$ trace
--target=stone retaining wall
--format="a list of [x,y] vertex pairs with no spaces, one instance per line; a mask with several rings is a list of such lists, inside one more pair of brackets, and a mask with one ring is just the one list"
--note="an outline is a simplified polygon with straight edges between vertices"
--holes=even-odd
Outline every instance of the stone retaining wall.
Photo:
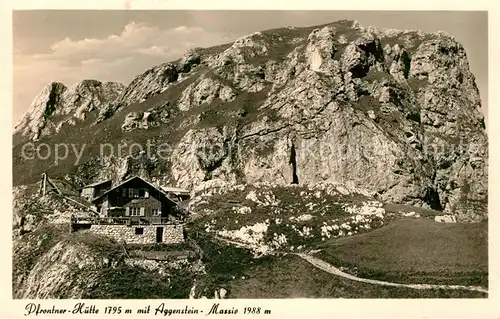
[[[163,228],[162,243],[170,244],[171,243],[179,243],[184,242],[183,225],[143,225],[139,226],[113,225],[92,225],[88,231],[97,235],[106,236],[114,239],[120,242],[124,241],[128,244],[149,244],[156,243],[157,228]],[[142,228],[142,234],[140,234],[140,228]]]

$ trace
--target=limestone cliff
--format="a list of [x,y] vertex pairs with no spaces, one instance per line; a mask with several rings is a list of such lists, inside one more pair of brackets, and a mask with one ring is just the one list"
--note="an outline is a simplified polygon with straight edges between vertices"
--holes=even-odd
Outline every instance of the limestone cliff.
[[[231,44],[212,48],[190,50],[182,59],[155,67],[134,79],[116,100],[102,109],[95,125],[88,129],[88,136],[99,142],[153,143],[153,148],[168,144],[161,157],[155,153],[141,159],[129,159],[128,173],[140,172],[152,179],[186,188],[243,183],[305,184],[330,183],[355,187],[380,200],[426,207],[453,213],[461,220],[479,220],[487,216],[487,139],[478,90],[463,47],[453,36],[443,33],[366,28],[353,21],[339,21],[326,25],[307,28],[286,28],[258,32],[241,38]],[[96,174],[118,175],[107,170]]]
[[[286,184],[293,182],[295,173],[298,183],[314,184],[320,182],[341,183],[365,189],[382,200],[423,206],[455,213],[462,219],[480,218],[486,214],[487,184],[487,141],[478,90],[468,64],[464,47],[451,36],[443,33],[431,34],[409,31],[366,29],[355,23],[341,22],[312,30],[307,36],[285,37],[283,30],[256,33],[238,40],[221,54],[207,61],[211,70],[184,91],[177,105],[182,112],[204,103],[214,105],[213,98],[223,105],[213,109],[216,115],[226,114],[207,128],[200,119],[181,139],[172,156],[172,175],[181,187],[193,187],[208,179],[232,183],[239,177],[246,183],[267,182]],[[254,100],[238,101],[238,96],[253,94]],[[228,92],[237,91],[236,99],[232,93],[220,97],[220,86]],[[202,97],[187,103],[186,94]],[[208,90],[206,83],[213,83]]]
[[95,110],[98,112],[108,103],[115,100],[125,87],[122,83],[108,82],[102,82],[94,80],[84,80],[68,88],[62,83],[54,82],[46,85],[33,101],[28,110],[20,121],[16,126],[14,132],[32,140],[37,140],[41,137],[53,134],[59,131],[63,125],[75,125],[77,121],[83,121],[89,113]]

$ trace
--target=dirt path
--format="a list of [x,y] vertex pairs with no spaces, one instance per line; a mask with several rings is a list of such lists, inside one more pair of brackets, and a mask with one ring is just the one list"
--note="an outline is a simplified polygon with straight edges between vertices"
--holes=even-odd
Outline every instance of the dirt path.
[[417,284],[405,284],[382,281],[378,280],[368,279],[358,277],[349,274],[342,271],[336,267],[312,255],[303,253],[293,253],[300,257],[308,262],[317,268],[327,272],[331,274],[343,277],[355,281],[378,285],[409,288],[416,289],[456,289],[474,291],[488,293],[488,290],[482,287],[474,286],[450,285]]
[[[317,268],[334,275],[340,276],[347,279],[360,282],[378,285],[409,288],[416,289],[438,289],[461,290],[477,291],[484,293],[488,293],[488,290],[482,287],[476,286],[448,285],[424,284],[406,284],[383,281],[371,279],[362,278],[343,272],[338,268],[310,254],[302,253],[279,252],[286,254],[292,254],[300,257]],[[250,248],[246,244],[217,236],[215,236],[216,239],[225,242],[226,244],[233,245],[244,248]]]

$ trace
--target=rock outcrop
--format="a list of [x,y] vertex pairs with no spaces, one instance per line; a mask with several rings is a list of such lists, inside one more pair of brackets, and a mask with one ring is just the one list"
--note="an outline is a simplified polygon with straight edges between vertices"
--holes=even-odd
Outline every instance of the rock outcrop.
[[93,111],[99,112],[109,103],[115,100],[125,88],[124,84],[113,82],[102,82],[94,80],[84,80],[68,88],[62,83],[54,82],[47,85],[43,89],[33,101],[28,110],[21,120],[16,126],[14,132],[32,140],[38,140],[40,137],[50,135],[57,132],[65,125],[75,125],[77,121],[85,120],[86,116]]
[[126,88],[118,98],[101,110],[96,122],[101,122],[114,114],[119,109],[130,104],[142,102],[149,98],[166,90],[171,83],[177,81],[179,74],[175,65],[171,63],[167,63],[152,68],[135,78]]
[[[239,39],[218,58],[213,72],[223,77],[238,90],[253,92],[258,84],[270,88],[270,93],[248,109],[258,114],[248,125],[223,125],[224,131],[235,132],[234,143],[221,138],[214,140],[212,130],[202,129],[191,131],[182,138],[179,149],[183,151],[185,145],[203,145],[203,149],[225,149],[215,154],[205,151],[204,156],[213,156],[216,166],[204,167],[200,159],[191,162],[176,152],[171,159],[182,161],[182,165],[174,165],[174,177],[181,187],[191,187],[209,178],[231,183],[237,175],[249,183],[261,182],[291,183],[294,170],[300,183],[313,184],[320,182],[341,183],[365,189],[382,200],[404,203],[453,212],[464,220],[480,218],[485,215],[487,186],[487,140],[480,108],[479,93],[469,68],[464,48],[452,37],[443,33],[429,34],[405,31],[364,29],[360,26],[332,25],[313,30],[307,37],[307,42],[297,46],[274,68],[264,68],[272,61],[268,54],[275,43],[264,41],[271,35],[258,33]],[[197,107],[201,102],[180,98],[179,109],[186,110]],[[214,83],[211,88],[204,86],[204,92],[217,91],[220,85]],[[269,57],[265,63],[255,65],[255,58]],[[259,81],[246,80],[257,74],[262,71]],[[289,164],[293,146],[294,168]],[[191,94],[191,86],[183,94]]]
[[218,81],[204,76],[202,79],[192,84],[185,90],[183,92],[177,106],[182,111],[186,111],[193,107],[206,103],[210,104],[217,98],[226,103],[234,100],[236,96],[235,90],[228,86],[222,84]]

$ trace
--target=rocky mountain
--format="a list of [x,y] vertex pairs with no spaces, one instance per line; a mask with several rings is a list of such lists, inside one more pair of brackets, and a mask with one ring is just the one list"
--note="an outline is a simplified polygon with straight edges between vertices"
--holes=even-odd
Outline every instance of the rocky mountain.
[[28,110],[14,129],[14,134],[18,134],[31,140],[37,140],[41,137],[54,134],[60,131],[62,126],[71,125],[75,125],[77,121],[85,120],[89,113],[93,111],[99,112],[109,103],[115,100],[122,92],[125,88],[124,84],[113,82],[102,82],[94,80],[84,80],[75,84],[69,88],[62,83],[54,82],[46,85],[33,101]]
[[[463,47],[451,34],[366,28],[353,21],[338,21],[330,24],[304,28],[289,27],[253,33],[230,43],[214,47],[193,49],[177,60],[158,65],[137,76],[128,86],[85,80],[69,89],[59,83],[49,84],[36,98],[15,130],[13,153],[14,186],[13,251],[13,297],[18,298],[136,298],[361,297],[471,297],[485,294],[438,289],[417,290],[360,283],[328,273],[299,256],[317,256],[351,275],[397,282],[487,286],[487,222],[477,222],[487,219],[488,146],[479,93]],[[122,244],[83,232],[68,233],[69,215],[84,212],[77,188],[88,183],[109,178],[116,182],[137,174],[161,185],[192,189],[192,199],[185,204],[190,216],[185,226],[189,240],[178,246],[151,245],[134,253]],[[72,146],[61,158],[23,155],[25,142]],[[40,195],[39,177],[45,171],[63,193]],[[176,253],[163,261],[144,258],[156,249]],[[385,251],[390,242],[398,243],[389,252]],[[181,263],[175,254],[187,256]]]
[[[80,118],[90,107],[99,108],[99,114],[91,126],[65,136],[65,142],[94,145],[85,150],[84,163],[61,165],[55,167],[48,162],[23,160],[16,155],[19,145],[14,147],[15,166],[30,173],[13,182],[21,184],[31,181],[43,171],[80,183],[91,181],[105,175],[124,175],[138,173],[161,183],[192,189],[214,185],[266,182],[283,185],[293,183],[312,185],[319,183],[341,184],[359,189],[378,200],[441,210],[457,216],[459,220],[479,220],[487,217],[487,139],[478,90],[463,47],[453,36],[443,33],[366,28],[353,21],[339,21],[327,25],[305,28],[286,28],[257,32],[241,38],[230,44],[212,48],[191,50],[181,59],[155,67],[136,77],[127,88],[115,84],[116,99],[111,103],[64,104],[70,96],[60,84],[51,85],[38,97],[16,131],[36,137],[58,127],[45,121],[49,114],[73,114],[71,118]],[[107,165],[97,150],[98,143],[122,143],[126,145],[151,143],[151,152],[140,157],[141,152],[110,155],[113,165]],[[56,133],[50,140],[54,143],[59,140]],[[160,155],[157,150],[168,144]]]

